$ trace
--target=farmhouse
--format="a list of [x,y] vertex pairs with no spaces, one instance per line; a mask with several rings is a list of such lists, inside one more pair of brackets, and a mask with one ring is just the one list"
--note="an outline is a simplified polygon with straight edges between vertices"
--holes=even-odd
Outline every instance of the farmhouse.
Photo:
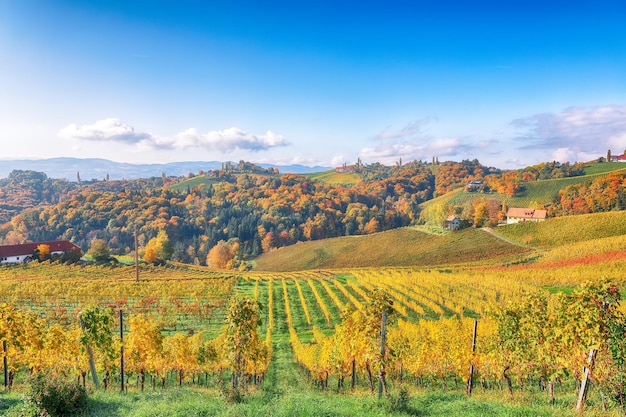
[[355,167],[353,166],[348,166],[344,164],[343,166],[337,167],[335,169],[336,173],[350,173],[355,172]]
[[626,162],[626,155],[611,155],[610,158],[610,162]]
[[33,260],[33,254],[39,245],[46,245],[50,247],[50,256],[61,256],[70,250],[75,250],[82,251],[79,247],[68,241],[64,240],[58,240],[56,241],[41,242],[11,245],[0,246],[0,264],[26,262]]
[[466,186],[466,190],[469,192],[474,192],[482,188],[483,186],[483,181],[481,180],[472,180],[474,181],[470,181]]
[[457,216],[451,215],[449,216],[448,216],[446,220],[448,229],[453,231],[458,230],[461,228],[461,221]]
[[547,212],[546,210],[526,208],[509,208],[507,212],[507,224],[514,224],[522,222],[531,221],[536,222],[545,220],[547,216]]

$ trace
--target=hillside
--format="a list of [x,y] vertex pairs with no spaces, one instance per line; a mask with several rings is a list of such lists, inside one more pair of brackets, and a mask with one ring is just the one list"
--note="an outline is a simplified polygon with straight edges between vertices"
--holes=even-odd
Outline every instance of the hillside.
[[330,184],[339,184],[343,185],[348,186],[355,184],[361,180],[360,175],[354,172],[338,173],[334,170],[330,170],[317,173],[307,174],[310,178],[316,180],[324,182]]
[[497,233],[524,244],[545,249],[558,247],[579,242],[583,242],[610,237],[626,235],[626,211],[615,211],[553,218],[543,222],[529,222],[503,226],[496,229]]
[[521,182],[520,190],[515,195],[511,196],[495,192],[482,193],[478,192],[469,192],[462,188],[459,188],[421,204],[422,208],[426,210],[431,207],[441,204],[448,206],[461,206],[483,198],[506,202],[508,207],[521,207],[550,205],[559,196],[559,192],[569,186],[579,184],[583,184],[605,176],[613,172],[626,173],[626,168],[623,163],[598,163],[592,162],[586,164],[584,169],[585,175],[562,178]]
[[532,253],[531,249],[514,245],[477,229],[466,229],[459,232],[442,235],[429,234],[409,228],[402,228],[369,235],[344,237],[300,243],[265,253],[255,259],[257,271],[290,271],[323,268],[344,268],[398,266],[413,266],[432,267],[443,265],[474,263],[488,260],[492,263],[505,263],[514,261]]

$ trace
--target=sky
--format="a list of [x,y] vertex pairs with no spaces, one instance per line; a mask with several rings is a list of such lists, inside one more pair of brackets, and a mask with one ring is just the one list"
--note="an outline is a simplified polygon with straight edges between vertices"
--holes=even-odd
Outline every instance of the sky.
[[334,166],[355,162],[392,164],[398,161],[478,159],[484,165],[513,169],[547,161],[587,161],[626,150],[626,0],[600,0],[398,1],[293,0],[289,1],[213,1],[111,0],[107,1],[33,0],[0,0],[0,159],[38,159],[55,157],[104,158],[119,162],[158,163],[181,161],[250,161],[259,163]]

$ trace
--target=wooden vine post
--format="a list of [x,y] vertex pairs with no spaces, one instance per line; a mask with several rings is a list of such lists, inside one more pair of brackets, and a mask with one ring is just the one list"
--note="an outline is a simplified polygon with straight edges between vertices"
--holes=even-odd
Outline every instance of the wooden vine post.
[[[96,370],[94,359],[93,351],[90,345],[87,342],[85,345],[89,360],[89,364],[93,382],[96,389],[99,389],[99,382]],[[82,315],[79,315],[79,320],[81,329],[83,333],[86,333],[85,324],[83,320]]]
[[125,380],[124,357],[124,342],[123,319],[123,310],[121,309],[119,310],[120,332],[120,370],[121,392],[124,393],[125,391]]
[[386,370],[385,372],[386,352],[386,332],[387,312],[383,307],[382,313],[381,336],[381,362],[380,369],[378,377],[379,381],[378,388],[378,398],[381,399],[383,394],[383,387],[386,393],[386,382],[385,378]]
[[589,352],[588,360],[588,364],[583,369],[583,377],[581,383],[576,409],[577,412],[582,412],[584,408],[589,384],[589,380],[590,374],[594,364],[596,354],[596,350],[592,347]]
[[8,387],[8,363],[7,354],[8,350],[7,345],[7,341],[3,339],[3,356],[4,376],[4,386],[6,390]]
[[474,320],[473,334],[472,343],[472,359],[470,363],[470,369],[468,378],[466,391],[468,396],[472,396],[471,395],[473,388],[473,381],[474,369],[473,356],[475,352],[476,348],[477,330],[478,320]]

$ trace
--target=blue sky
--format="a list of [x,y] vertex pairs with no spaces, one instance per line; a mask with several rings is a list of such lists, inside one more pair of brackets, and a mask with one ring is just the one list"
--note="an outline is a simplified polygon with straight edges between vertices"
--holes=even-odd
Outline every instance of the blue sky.
[[401,160],[452,160],[473,159],[502,168],[517,168],[543,161],[587,161],[606,154],[607,149],[620,154],[626,147],[626,2],[621,0],[569,1],[358,1],[81,1],[0,0],[0,158],[100,157],[122,162],[162,162],[192,160],[245,160],[268,163],[332,166],[357,160],[389,164]]

